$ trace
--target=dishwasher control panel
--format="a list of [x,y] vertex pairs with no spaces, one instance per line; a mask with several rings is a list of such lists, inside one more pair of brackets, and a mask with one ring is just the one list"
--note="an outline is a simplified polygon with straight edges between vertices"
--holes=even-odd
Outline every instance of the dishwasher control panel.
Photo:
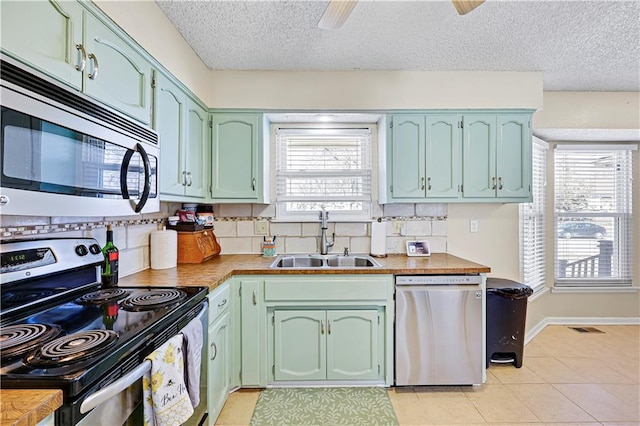
[[395,285],[478,285],[482,283],[482,277],[478,275],[408,275],[404,276],[395,276]]

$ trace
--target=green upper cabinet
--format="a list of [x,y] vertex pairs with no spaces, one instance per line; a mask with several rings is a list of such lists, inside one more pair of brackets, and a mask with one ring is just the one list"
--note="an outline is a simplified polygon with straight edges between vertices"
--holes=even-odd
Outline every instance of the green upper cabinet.
[[[53,1],[4,1],[0,3],[2,50],[16,57],[32,67],[57,79],[79,90],[82,89],[83,47],[83,9],[80,4],[72,1],[64,1],[58,2]],[[84,51],[85,61],[86,65],[86,51]]]
[[151,86],[152,70],[151,64],[130,45],[107,26],[90,13],[85,12],[85,30],[84,37],[87,56],[87,63],[85,72],[84,91],[88,94],[137,119],[143,123],[151,124],[152,90]]
[[425,196],[424,178],[425,168],[425,115],[393,115],[392,120],[392,134],[390,147],[391,167],[391,191],[393,198],[419,198]]
[[531,129],[529,116],[517,115],[500,115],[497,119],[496,166],[496,172],[498,179],[497,198],[512,198],[531,197],[532,166],[531,161],[532,156]]
[[265,180],[263,162],[264,158],[262,134],[263,130],[263,115],[258,113],[253,114],[243,113],[213,113],[211,117],[212,121],[212,181],[211,196],[214,202],[248,202],[259,203],[264,202],[268,192],[263,189]]
[[151,86],[152,66],[137,50],[134,43],[114,25],[107,24],[108,18],[100,19],[91,11],[94,7],[88,3],[86,8],[78,1],[10,1],[1,3],[2,23],[2,49],[28,65],[63,82],[128,115],[147,125],[151,124],[152,90]]
[[155,82],[155,97],[153,127],[160,134],[161,158],[160,191],[162,199],[176,201],[187,200],[191,197],[202,198],[206,197],[206,154],[208,138],[207,111],[192,99],[166,76],[160,73],[156,73]]
[[388,149],[390,175],[389,190],[391,199],[399,201],[423,201],[427,199],[445,200],[459,197],[460,155],[461,136],[460,129],[461,116],[438,114],[429,115],[419,114],[398,114],[392,116],[391,127]]
[[480,201],[487,200],[528,202],[531,198],[531,138],[530,113],[517,114],[465,115],[464,119],[463,166],[463,198],[473,201]]
[[496,115],[490,115],[464,116],[463,169],[463,197],[495,197],[496,182],[495,171],[496,141]]

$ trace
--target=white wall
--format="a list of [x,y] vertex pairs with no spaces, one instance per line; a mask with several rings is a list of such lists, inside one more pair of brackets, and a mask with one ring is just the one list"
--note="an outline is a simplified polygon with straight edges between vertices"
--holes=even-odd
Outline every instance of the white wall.
[[129,1],[95,0],[93,2],[135,40],[206,104],[210,104],[210,85],[209,70],[182,37],[154,1]]
[[538,72],[437,72],[377,71],[308,72],[302,71],[211,71],[211,108],[301,109],[320,110],[324,109],[343,110],[418,109],[437,108],[441,109],[466,108],[525,108],[538,109],[542,107],[542,74]]

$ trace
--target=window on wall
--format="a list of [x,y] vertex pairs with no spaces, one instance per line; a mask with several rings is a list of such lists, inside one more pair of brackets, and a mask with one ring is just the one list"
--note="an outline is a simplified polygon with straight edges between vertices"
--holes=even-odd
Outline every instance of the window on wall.
[[546,182],[547,167],[546,167],[548,144],[540,139],[534,138],[532,153],[532,203],[520,203],[521,253],[521,271],[524,283],[533,288],[534,292],[544,289],[546,276],[546,225],[545,216],[547,187]]
[[318,220],[318,212],[323,208],[329,211],[331,220],[370,220],[371,198],[371,174],[372,162],[371,157],[372,145],[370,128],[343,128],[329,129],[277,128],[276,133],[276,158],[277,218],[281,220]]
[[555,274],[556,286],[620,286],[631,285],[633,248],[631,211],[632,205],[632,148],[636,146],[591,145],[579,146],[568,144],[558,144],[555,153],[555,243]]

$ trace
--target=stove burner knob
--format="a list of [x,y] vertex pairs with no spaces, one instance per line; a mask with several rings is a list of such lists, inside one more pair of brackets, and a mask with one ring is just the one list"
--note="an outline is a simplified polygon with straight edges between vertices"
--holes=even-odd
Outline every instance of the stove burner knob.
[[101,249],[99,245],[97,244],[91,244],[89,247],[90,254],[91,253],[95,255],[101,253]]
[[88,251],[86,246],[84,245],[79,245],[75,247],[75,251],[77,255],[82,256],[84,256],[88,254]]

